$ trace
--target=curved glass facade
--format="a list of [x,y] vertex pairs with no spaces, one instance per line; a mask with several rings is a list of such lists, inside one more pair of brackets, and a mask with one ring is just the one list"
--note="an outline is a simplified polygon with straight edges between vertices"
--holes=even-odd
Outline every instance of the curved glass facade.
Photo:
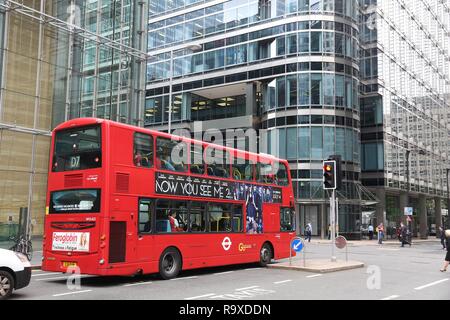
[[[173,93],[172,121],[188,128],[190,122],[223,119],[220,130],[233,127],[245,117],[253,119],[240,126],[258,130],[268,152],[290,161],[296,197],[299,204],[299,232],[308,218],[314,221],[314,234],[319,235],[325,231],[328,220],[329,195],[325,194],[322,187],[322,161],[332,155],[341,155],[344,162],[344,180],[341,192],[340,219],[341,232],[354,236],[359,234],[361,211],[358,187],[360,176],[359,51],[359,1],[327,0],[320,1],[290,0],[234,0],[209,6],[205,2],[179,4],[185,9],[173,11],[169,2],[152,1],[148,37],[148,51],[156,57],[147,64],[147,92],[145,116],[146,125],[164,129],[168,120],[169,90]],[[198,46],[195,50],[185,48],[187,42]]]

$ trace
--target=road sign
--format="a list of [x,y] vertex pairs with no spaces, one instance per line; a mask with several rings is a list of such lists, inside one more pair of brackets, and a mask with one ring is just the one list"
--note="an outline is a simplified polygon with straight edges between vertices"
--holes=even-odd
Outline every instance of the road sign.
[[336,238],[335,243],[336,247],[339,249],[344,249],[347,245],[347,241],[345,237],[341,236],[340,236]]
[[413,214],[413,207],[405,207],[404,210],[404,215],[407,216],[412,216]]
[[297,252],[298,252],[298,253],[302,251],[304,247],[304,245],[301,239],[295,239],[292,243],[292,249]]

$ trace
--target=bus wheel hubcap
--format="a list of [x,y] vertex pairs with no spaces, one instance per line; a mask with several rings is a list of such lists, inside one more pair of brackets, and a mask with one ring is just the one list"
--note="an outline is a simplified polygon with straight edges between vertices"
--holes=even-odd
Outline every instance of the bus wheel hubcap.
[[267,248],[263,248],[261,254],[262,259],[263,261],[267,261],[269,256],[269,252],[268,252]]
[[5,296],[8,292],[10,288],[10,284],[8,278],[6,277],[0,277],[0,294],[1,296]]
[[175,262],[173,256],[169,254],[165,256],[163,260],[163,267],[166,272],[172,272],[175,266]]

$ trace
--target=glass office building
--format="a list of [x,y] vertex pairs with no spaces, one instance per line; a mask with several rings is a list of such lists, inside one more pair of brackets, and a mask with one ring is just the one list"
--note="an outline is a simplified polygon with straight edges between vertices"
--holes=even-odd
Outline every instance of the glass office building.
[[328,224],[328,195],[322,190],[322,160],[332,155],[342,155],[344,172],[343,188],[340,192],[340,231],[351,238],[359,238],[361,218],[360,181],[359,42],[359,2],[355,0],[337,1],[331,0],[242,0],[220,1],[173,1],[149,0],[148,52],[155,58],[149,60],[147,68],[147,85],[144,122],[146,126],[167,131],[169,116],[169,104],[172,99],[171,127],[193,129],[194,121],[204,121],[202,130],[214,128],[222,131],[233,128],[256,129],[260,134],[260,149],[290,161],[298,207],[298,227],[301,231],[306,222],[313,222],[313,234],[325,236]]
[[406,221],[403,216],[405,207],[413,207],[414,213],[412,227],[415,234],[425,238],[427,234],[434,234],[442,222],[441,212],[446,204],[447,190],[447,180],[449,131],[450,53],[450,5],[449,1],[395,0],[366,1],[362,4],[361,35],[361,69],[362,85],[361,110],[362,144],[362,183],[376,193],[380,202],[372,219],[378,222],[387,221],[389,228],[398,225],[401,220]]
[[146,50],[140,51],[141,46],[146,48],[147,37],[141,28],[146,29],[145,19],[148,11],[146,4],[128,0],[102,0],[96,1],[73,0],[11,1],[1,0],[0,5],[0,204],[0,247],[11,246],[10,238],[20,233],[30,232],[34,235],[42,235],[44,218],[51,130],[65,120],[85,116],[94,116],[141,125],[139,115],[143,113],[146,55]]

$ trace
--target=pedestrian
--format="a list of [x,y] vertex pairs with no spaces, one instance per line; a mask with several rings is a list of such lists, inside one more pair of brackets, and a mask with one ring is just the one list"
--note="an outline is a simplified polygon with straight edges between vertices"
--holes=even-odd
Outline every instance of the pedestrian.
[[306,240],[307,238],[308,242],[311,242],[312,232],[312,224],[309,222],[306,227],[305,230]]
[[378,243],[381,244],[382,244],[383,239],[384,235],[384,227],[383,223],[380,223],[377,228],[378,232]]
[[446,242],[445,240],[446,244],[447,251],[445,259],[443,268],[439,271],[444,272],[446,272],[448,267],[450,263],[450,230],[446,230],[444,234],[445,234]]
[[373,224],[372,226],[371,224],[368,226],[369,240],[373,240],[374,230]]
[[400,228],[400,233],[401,247],[404,247],[405,244],[409,244],[411,247],[411,243],[408,238],[409,232],[408,233],[408,229],[402,222]]
[[439,228],[441,244],[443,246],[443,250],[447,249],[446,248],[446,243],[445,230],[440,226]]
[[331,226],[329,223],[328,228],[328,240],[331,240]]

